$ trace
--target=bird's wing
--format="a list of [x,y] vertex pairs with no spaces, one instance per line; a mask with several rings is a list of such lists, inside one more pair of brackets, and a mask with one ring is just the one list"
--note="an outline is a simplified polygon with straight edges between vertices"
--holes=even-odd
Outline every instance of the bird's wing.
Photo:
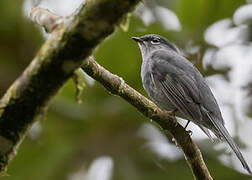
[[168,99],[184,116],[189,118],[196,123],[200,123],[202,119],[200,108],[201,101],[200,94],[197,84],[197,82],[192,74],[184,70],[179,66],[178,66],[172,62],[167,61],[166,57],[167,56],[152,56],[153,60],[151,66],[151,74],[153,83],[157,85],[165,95]]

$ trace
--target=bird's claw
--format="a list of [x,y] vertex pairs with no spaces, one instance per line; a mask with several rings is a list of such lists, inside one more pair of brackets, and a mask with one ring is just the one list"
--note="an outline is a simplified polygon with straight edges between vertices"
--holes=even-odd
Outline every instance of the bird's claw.
[[191,137],[193,133],[191,130],[187,130],[187,132]]

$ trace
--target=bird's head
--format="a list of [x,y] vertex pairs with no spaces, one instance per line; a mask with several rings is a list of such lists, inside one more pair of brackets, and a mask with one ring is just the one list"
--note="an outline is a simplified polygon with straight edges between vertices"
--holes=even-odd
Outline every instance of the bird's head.
[[156,50],[162,49],[171,50],[177,53],[179,53],[179,50],[175,45],[165,38],[159,35],[152,34],[148,34],[140,37],[132,37],[132,39],[136,41],[138,44],[140,48],[143,55],[145,55]]

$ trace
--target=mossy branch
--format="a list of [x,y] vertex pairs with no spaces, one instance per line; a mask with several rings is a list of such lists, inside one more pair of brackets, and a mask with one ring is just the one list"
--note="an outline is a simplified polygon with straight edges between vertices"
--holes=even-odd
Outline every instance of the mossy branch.
[[79,12],[74,16],[72,20],[64,24],[59,24],[52,33],[49,39],[46,41],[30,64],[23,73],[11,86],[0,101],[0,172],[4,173],[9,162],[15,154],[19,144],[21,143],[27,131],[34,121],[35,117],[47,106],[49,101],[58,91],[67,80],[82,63],[104,39],[111,34],[124,17],[131,11],[140,0],[87,0],[84,8],[81,8]]

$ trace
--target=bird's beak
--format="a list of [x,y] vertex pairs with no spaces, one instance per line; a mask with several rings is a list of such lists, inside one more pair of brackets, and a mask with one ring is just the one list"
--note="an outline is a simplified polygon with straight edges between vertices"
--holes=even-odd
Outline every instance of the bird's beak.
[[132,37],[132,39],[139,43],[143,43],[143,40],[141,38],[137,37]]

